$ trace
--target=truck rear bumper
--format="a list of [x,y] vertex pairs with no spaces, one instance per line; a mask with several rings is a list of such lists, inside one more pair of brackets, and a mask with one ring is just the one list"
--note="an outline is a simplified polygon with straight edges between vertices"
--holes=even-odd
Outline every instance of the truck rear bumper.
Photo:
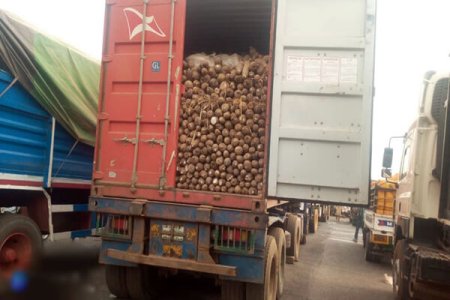
[[199,272],[220,275],[233,277],[237,276],[236,267],[222,265],[216,264],[204,263],[182,259],[173,258],[167,257],[163,257],[152,255],[146,255],[131,253],[114,249],[108,249],[106,252],[106,256],[116,259],[138,264],[144,264],[153,266]]
[[262,283],[264,279],[264,245],[268,218],[267,214],[251,211],[235,210],[206,206],[199,206],[143,200],[133,200],[102,197],[91,197],[90,209],[97,213],[97,225],[102,241],[100,256],[100,263],[123,266],[135,266],[141,264],[164,268],[184,270],[217,275],[224,278],[246,282]]

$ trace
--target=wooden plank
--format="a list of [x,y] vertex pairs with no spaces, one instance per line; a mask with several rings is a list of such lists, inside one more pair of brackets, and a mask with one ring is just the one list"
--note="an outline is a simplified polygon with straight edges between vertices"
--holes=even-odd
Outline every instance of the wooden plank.
[[227,266],[214,264],[202,263],[195,261],[173,258],[150,255],[144,255],[132,253],[121,251],[114,249],[109,249],[105,252],[107,256],[117,259],[135,263],[169,268],[186,270],[200,272],[235,277],[237,274],[236,267]]

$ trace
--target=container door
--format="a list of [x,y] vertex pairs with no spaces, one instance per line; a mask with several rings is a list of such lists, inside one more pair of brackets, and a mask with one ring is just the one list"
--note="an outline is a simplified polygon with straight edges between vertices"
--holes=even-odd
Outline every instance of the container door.
[[105,31],[102,67],[102,76],[98,133],[94,174],[94,183],[104,187],[104,195],[130,196],[125,191],[129,191],[138,196],[140,189],[173,187],[175,185],[177,126],[178,118],[177,114],[179,98],[181,93],[181,81],[182,73],[186,1],[164,0],[145,1],[131,0],[107,1],[105,21]]
[[327,0],[321,1],[299,0],[278,0],[274,65],[274,73],[271,120],[270,150],[267,194],[271,197],[360,205],[368,203],[370,171],[375,27],[375,0]]

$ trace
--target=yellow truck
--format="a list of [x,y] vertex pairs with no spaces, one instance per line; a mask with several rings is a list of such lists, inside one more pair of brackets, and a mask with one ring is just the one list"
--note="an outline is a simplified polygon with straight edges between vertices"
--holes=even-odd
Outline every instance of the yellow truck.
[[394,208],[396,195],[397,185],[395,182],[389,182],[385,180],[380,180],[371,182],[370,199],[369,208],[364,210],[364,218],[363,241],[365,249],[365,259],[368,261],[378,261],[384,256],[392,255],[394,244]]

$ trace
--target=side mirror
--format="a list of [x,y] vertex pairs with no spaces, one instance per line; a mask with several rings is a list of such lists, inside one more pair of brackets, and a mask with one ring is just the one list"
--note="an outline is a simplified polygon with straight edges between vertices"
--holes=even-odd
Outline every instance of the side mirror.
[[393,155],[393,148],[385,148],[384,150],[383,161],[383,165],[382,163],[383,168],[390,169],[392,165]]

